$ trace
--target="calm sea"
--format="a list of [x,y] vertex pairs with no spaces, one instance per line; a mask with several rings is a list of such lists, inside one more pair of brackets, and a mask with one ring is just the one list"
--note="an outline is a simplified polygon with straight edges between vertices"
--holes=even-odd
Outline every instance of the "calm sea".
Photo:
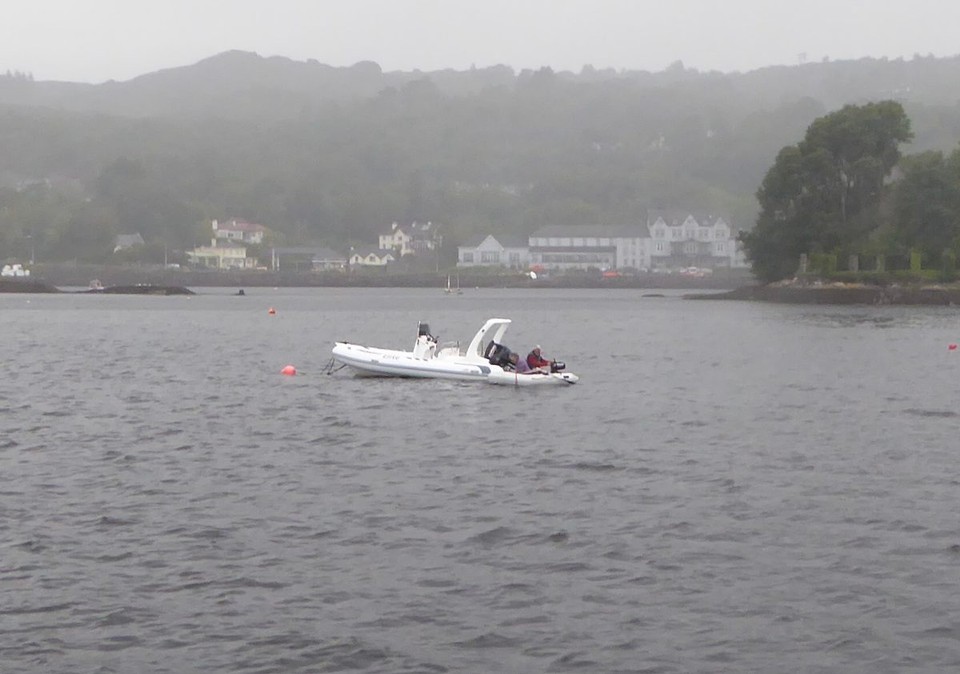
[[[786,306],[645,296],[645,291],[472,290],[446,297],[439,289],[293,289],[203,290],[194,297],[0,295],[0,672],[478,672],[954,672],[960,668],[960,442],[958,409],[960,317],[956,308]],[[578,386],[533,390],[436,381],[372,380],[324,371],[334,339],[409,349],[421,319],[443,340],[468,340],[486,317],[512,317],[506,343],[524,353],[536,343],[582,377]],[[279,375],[288,363],[300,370],[296,378]]]

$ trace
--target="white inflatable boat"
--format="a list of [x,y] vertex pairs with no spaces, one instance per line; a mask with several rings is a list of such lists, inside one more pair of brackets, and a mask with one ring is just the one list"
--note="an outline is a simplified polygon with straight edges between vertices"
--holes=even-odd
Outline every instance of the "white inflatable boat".
[[517,386],[542,385],[569,385],[579,381],[578,375],[565,371],[564,363],[553,361],[550,367],[523,373],[517,373],[510,362],[511,350],[501,343],[511,319],[493,318],[487,321],[474,336],[466,350],[462,352],[458,344],[441,346],[431,334],[427,324],[420,322],[413,351],[403,351],[364,346],[343,341],[335,343],[332,354],[335,361],[351,368],[359,375],[389,377],[432,378],[480,381],[495,384]]

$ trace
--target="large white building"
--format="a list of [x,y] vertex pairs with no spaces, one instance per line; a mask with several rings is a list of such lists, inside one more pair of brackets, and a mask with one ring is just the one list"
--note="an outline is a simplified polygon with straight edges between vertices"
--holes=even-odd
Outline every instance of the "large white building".
[[[557,271],[577,269],[630,270],[676,269],[694,267],[713,269],[747,267],[747,262],[732,227],[721,217],[655,212],[642,224],[611,226],[546,226],[530,235],[525,249],[520,245],[507,248],[497,237],[489,236],[459,247],[458,266],[523,266],[523,259],[530,268]],[[506,254],[520,265],[506,262]]]
[[647,230],[644,226],[626,225],[622,226],[548,226],[535,231],[529,238],[530,261],[531,267],[547,270],[599,269],[639,269],[648,267],[649,252]]
[[694,267],[709,268],[742,268],[748,266],[742,247],[732,226],[719,216],[658,212],[653,212],[648,219],[648,229],[651,242],[650,267],[671,268]]
[[528,242],[517,237],[498,235],[488,235],[479,237],[458,248],[458,267],[496,266],[514,269],[527,269],[530,264],[529,248]]

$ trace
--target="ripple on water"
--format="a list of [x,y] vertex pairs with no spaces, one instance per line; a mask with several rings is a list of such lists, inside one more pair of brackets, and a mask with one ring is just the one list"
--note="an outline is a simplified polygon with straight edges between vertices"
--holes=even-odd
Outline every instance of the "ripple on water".
[[[244,299],[210,294],[190,298],[53,297],[45,309],[20,310],[13,326],[28,338],[5,342],[5,363],[23,363],[17,399],[0,395],[0,635],[3,672],[227,671],[518,672],[865,671],[953,671],[960,660],[954,571],[960,552],[955,503],[960,470],[955,454],[955,379],[942,360],[917,348],[919,336],[946,339],[955,318],[938,309],[858,308],[852,320],[829,308],[639,300],[639,292],[477,291],[441,307],[428,290],[265,289]],[[478,320],[511,304],[526,307],[512,328],[516,346],[546,339],[583,379],[577,387],[531,392],[454,383],[361,380],[341,373],[319,377],[333,338],[380,336],[386,344],[430,308],[431,325],[469,336]],[[282,321],[266,322],[258,297],[281,310]],[[277,363],[297,362],[303,376],[280,378]]]

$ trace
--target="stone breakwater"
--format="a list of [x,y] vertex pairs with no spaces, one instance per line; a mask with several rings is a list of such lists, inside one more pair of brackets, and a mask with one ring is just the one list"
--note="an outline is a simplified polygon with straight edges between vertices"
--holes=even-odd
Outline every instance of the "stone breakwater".
[[724,293],[686,295],[684,299],[745,300],[795,304],[878,305],[948,305],[960,304],[960,287],[950,286],[870,286],[858,284],[784,285],[771,284],[760,286],[746,286]]
[[61,291],[55,287],[39,280],[27,278],[0,278],[0,292],[5,293],[57,293]]
[[[138,284],[134,285],[121,285],[81,291],[70,291],[76,293],[105,294],[169,295],[194,295],[193,291],[181,286],[158,285],[152,284]],[[59,293],[66,292],[43,281],[31,279],[0,279],[0,293]]]

